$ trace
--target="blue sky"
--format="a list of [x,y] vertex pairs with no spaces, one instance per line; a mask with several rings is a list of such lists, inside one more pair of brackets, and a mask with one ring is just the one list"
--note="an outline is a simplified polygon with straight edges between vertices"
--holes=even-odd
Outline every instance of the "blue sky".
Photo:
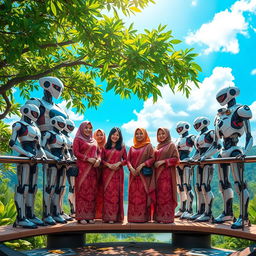
[[[196,60],[203,70],[199,77],[201,84],[200,89],[194,89],[189,100],[180,94],[173,95],[167,87],[163,87],[163,98],[153,105],[151,97],[145,102],[138,100],[135,95],[131,100],[121,100],[119,96],[115,96],[113,92],[104,93],[104,101],[97,110],[89,109],[84,116],[74,114],[68,111],[78,127],[82,120],[90,120],[95,128],[102,128],[108,133],[113,126],[121,127],[126,145],[131,145],[134,131],[136,127],[143,127],[148,130],[154,144],[156,144],[155,135],[157,128],[161,126],[169,128],[173,137],[178,138],[175,128],[178,121],[187,121],[192,124],[194,119],[199,116],[207,116],[211,121],[210,128],[213,128],[212,124],[216,112],[219,107],[215,99],[216,92],[225,85],[238,86],[241,91],[240,95],[237,99],[238,103],[249,105],[254,113],[251,123],[253,136],[256,136],[256,94],[255,90],[256,78],[256,0],[244,1],[216,0],[155,0],[157,4],[152,4],[141,12],[128,18],[124,17],[127,26],[133,22],[135,27],[141,33],[145,28],[149,29],[156,28],[159,24],[166,25],[168,30],[172,30],[174,37],[183,41],[182,44],[177,45],[176,49],[193,47],[199,55]],[[191,127],[190,133],[196,134],[195,130]],[[43,91],[39,91],[36,96],[41,96]],[[66,106],[63,101],[62,106]]]

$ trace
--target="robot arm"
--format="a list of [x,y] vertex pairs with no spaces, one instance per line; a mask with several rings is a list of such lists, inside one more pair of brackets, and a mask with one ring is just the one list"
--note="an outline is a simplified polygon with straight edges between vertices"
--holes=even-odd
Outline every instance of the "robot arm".
[[220,139],[218,135],[218,132],[211,131],[209,135],[210,135],[213,140],[213,143],[212,144],[208,149],[202,156],[200,159],[202,161],[203,161],[208,158],[219,152],[221,148]]
[[247,121],[244,121],[246,137],[245,147],[244,154],[247,155],[247,154],[251,149],[253,145],[253,138],[251,134],[251,129],[250,125],[249,120],[245,120]]
[[245,146],[244,155],[245,155],[251,150],[253,143],[253,138],[251,134],[251,129],[249,119],[253,118],[252,117],[252,113],[250,109],[247,105],[243,105],[245,106],[241,106],[237,111],[238,116],[243,120],[246,137]]
[[21,128],[22,127],[20,123],[17,122],[13,124],[12,129],[12,133],[11,138],[9,144],[10,147],[17,152],[21,154],[31,158],[32,157],[34,157],[34,155],[29,152],[28,152],[23,149],[22,149],[17,142],[18,134],[18,132]]
[[36,158],[43,158],[47,159],[46,154],[44,150],[40,144],[39,142],[37,145],[37,151]]
[[198,149],[197,148],[194,154],[191,158],[190,160],[195,161],[199,159],[200,158],[200,154]]
[[51,138],[51,133],[47,132],[46,132],[42,138],[42,146],[46,154],[47,158],[57,160],[55,161],[59,161],[60,159],[52,154],[49,150],[48,144],[49,142],[50,136]]

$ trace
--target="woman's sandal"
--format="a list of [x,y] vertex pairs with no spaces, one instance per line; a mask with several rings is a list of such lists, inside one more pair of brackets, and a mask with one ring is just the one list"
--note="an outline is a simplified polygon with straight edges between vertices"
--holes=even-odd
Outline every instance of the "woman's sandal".
[[78,220],[77,223],[80,224],[87,224],[87,221],[85,220]]

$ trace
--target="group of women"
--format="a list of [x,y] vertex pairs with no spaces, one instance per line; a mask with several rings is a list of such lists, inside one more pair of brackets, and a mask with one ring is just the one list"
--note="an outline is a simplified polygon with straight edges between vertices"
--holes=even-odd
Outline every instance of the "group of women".
[[89,121],[85,121],[80,126],[75,137],[73,145],[74,153],[77,159],[77,164],[79,171],[75,184],[76,202],[76,219],[80,224],[94,223],[94,219],[99,218],[104,222],[111,223],[123,221],[124,217],[123,197],[124,191],[124,172],[123,168],[126,164],[130,173],[129,177],[128,196],[128,222],[141,222],[155,221],[161,223],[172,223],[174,220],[174,211],[177,205],[176,192],[176,176],[175,167],[178,163],[179,159],[179,155],[175,145],[171,140],[170,131],[164,127],[157,130],[157,136],[158,144],[156,148],[153,148],[146,130],[142,128],[137,128],[134,134],[133,145],[127,154],[122,135],[121,130],[115,127],[111,130],[107,139],[103,130],[99,129],[93,133],[93,129],[92,125]]

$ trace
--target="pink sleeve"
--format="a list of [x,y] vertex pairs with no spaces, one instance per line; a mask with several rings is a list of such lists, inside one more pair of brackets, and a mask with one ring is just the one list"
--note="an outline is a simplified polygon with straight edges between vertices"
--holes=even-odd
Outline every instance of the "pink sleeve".
[[125,146],[124,146],[123,150],[122,159],[123,159],[121,163],[123,167],[124,166],[127,165],[127,154]]
[[177,165],[178,161],[178,158],[168,158],[170,159],[165,159],[165,163],[167,167],[169,167]]
[[149,155],[149,159],[144,162],[144,163],[147,167],[151,167],[154,163],[155,161],[155,157],[154,150],[152,146],[151,144],[151,146],[148,153]]
[[81,141],[79,139],[75,139],[73,143],[73,150],[74,154],[78,160],[84,161],[88,159],[87,158],[84,154],[80,153],[80,147]]

